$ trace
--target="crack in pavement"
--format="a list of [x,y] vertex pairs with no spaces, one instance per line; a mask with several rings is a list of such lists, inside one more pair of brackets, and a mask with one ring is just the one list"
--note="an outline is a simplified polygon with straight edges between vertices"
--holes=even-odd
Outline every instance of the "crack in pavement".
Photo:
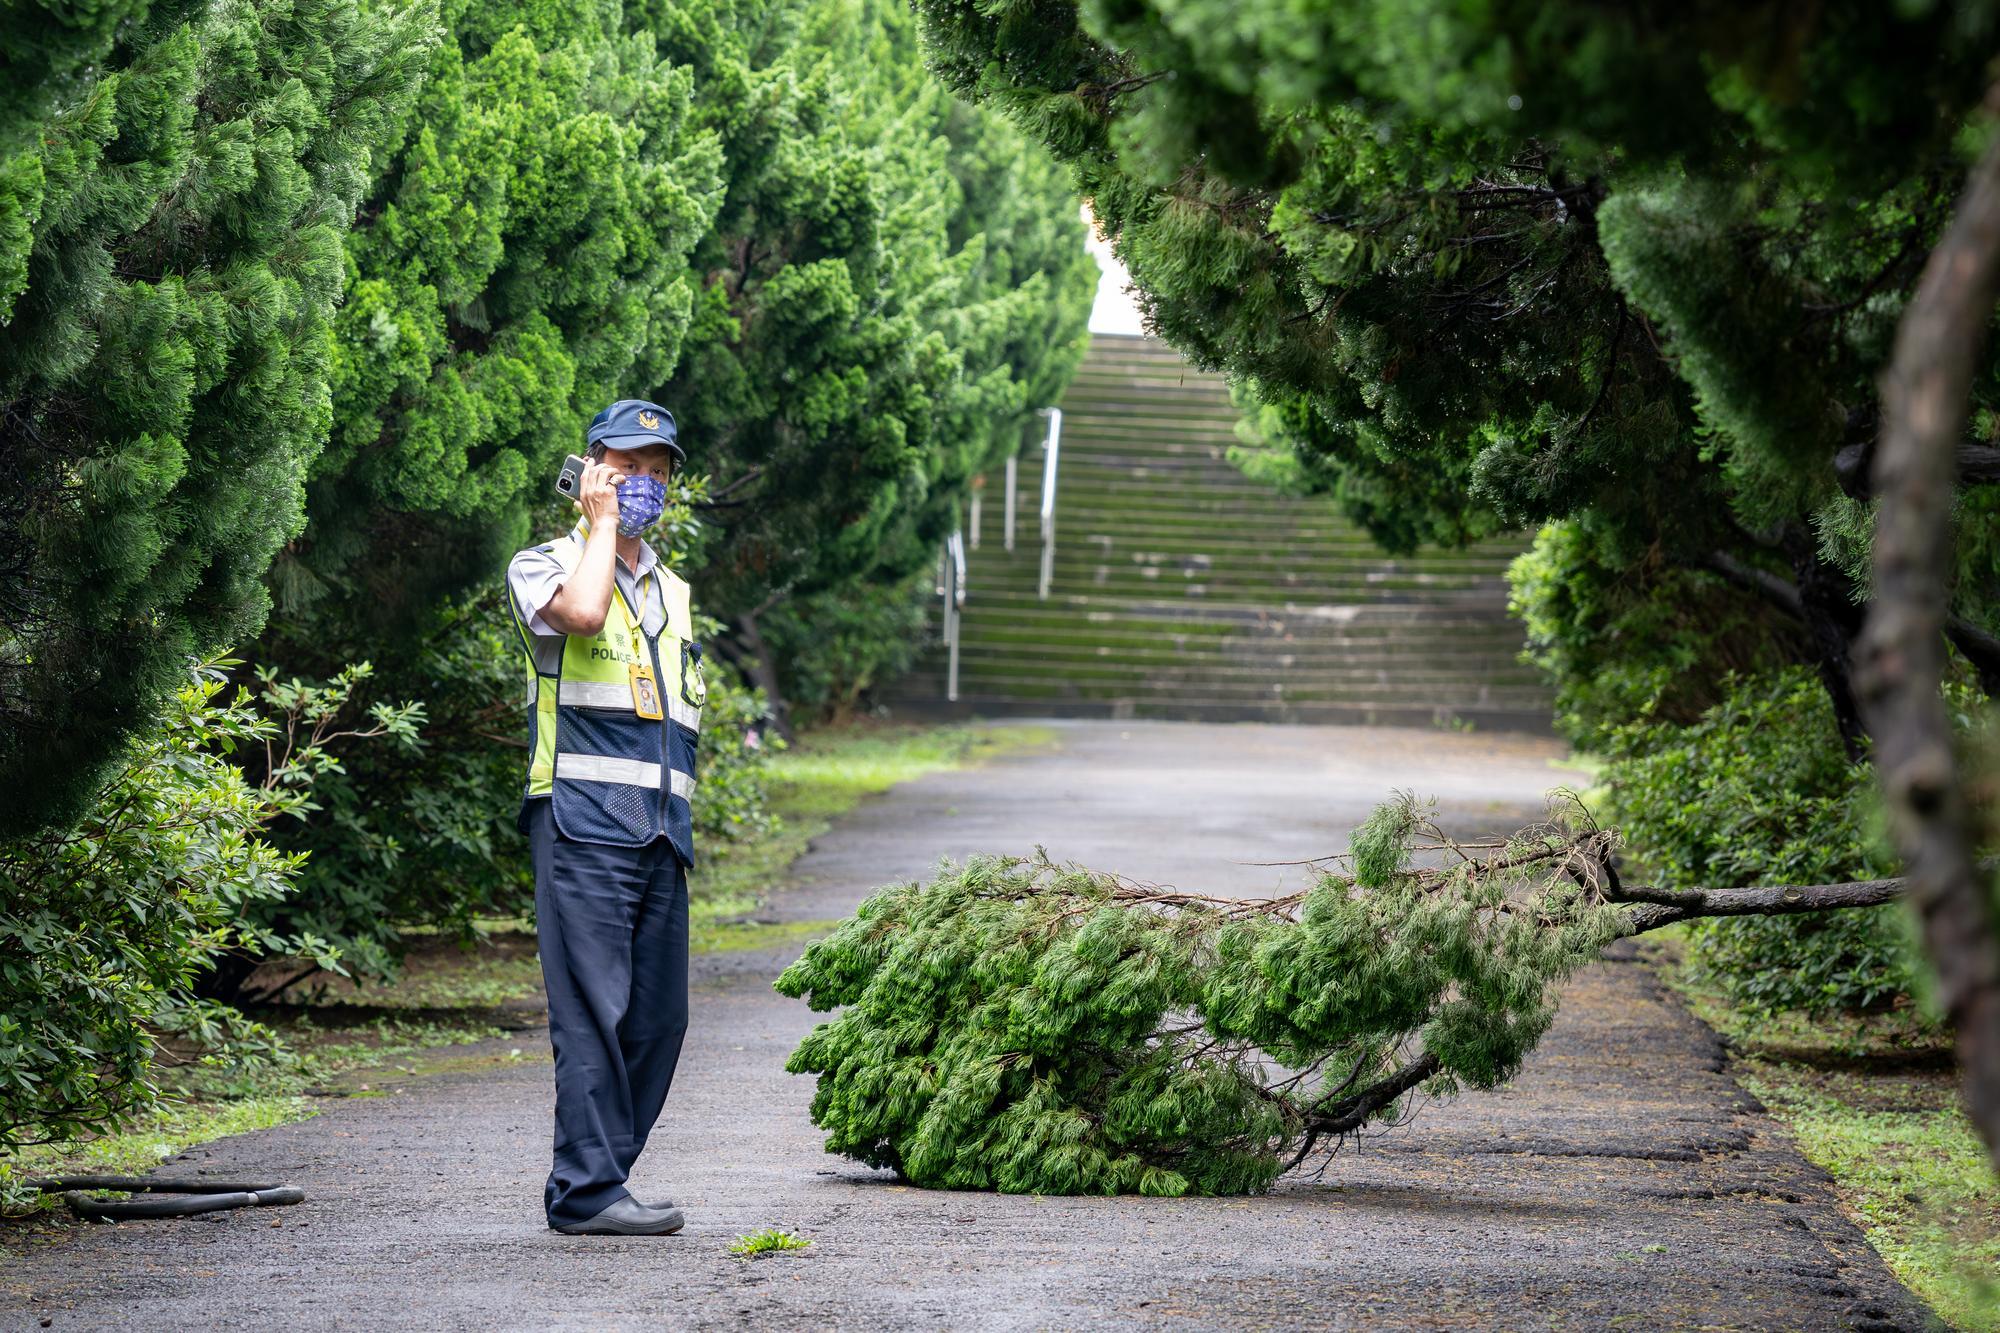
[[[463,1051],[454,1072],[413,1080],[386,1096],[330,1102],[316,1119],[207,1145],[174,1169],[293,1179],[309,1192],[300,1207],[74,1229],[12,1256],[0,1274],[0,1322],[61,1328],[237,1326],[247,1320],[298,1328],[986,1327],[1533,1328],[1924,1329],[1928,1318],[1839,1211],[1830,1183],[1724,1073],[1715,1040],[1622,946],[1570,983],[1557,1024],[1514,1084],[1427,1109],[1410,1125],[1355,1142],[1318,1172],[1296,1172],[1260,1198],[1182,1200],[1033,1197],[923,1191],[824,1151],[807,1115],[811,1082],[784,1074],[783,1059],[818,1017],[768,989],[788,952],[697,956],[693,1023],[672,1097],[632,1182],[635,1194],[672,1193],[689,1217],[677,1238],[563,1237],[545,1230],[540,1211],[553,1097],[546,1063],[505,1059],[546,1039],[529,1033]],[[773,902],[770,915],[800,921],[846,915],[871,886],[923,875],[940,855],[1047,846],[1053,855],[1185,887],[1258,895],[1299,884],[1300,869],[1242,864],[1328,854],[1393,786],[1439,795],[1441,822],[1458,836],[1509,829],[1540,814],[1542,790],[1582,776],[1551,766],[1563,751],[1547,739],[1380,728],[1079,722],[1059,724],[1060,746],[906,784],[845,816],[796,867],[804,885]],[[731,1239],[770,1226],[810,1236],[805,1252],[743,1261],[725,1253]]]

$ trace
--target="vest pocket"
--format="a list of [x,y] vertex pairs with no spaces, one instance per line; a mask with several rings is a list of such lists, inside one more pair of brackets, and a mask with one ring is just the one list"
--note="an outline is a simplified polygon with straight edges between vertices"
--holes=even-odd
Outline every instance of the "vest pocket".
[[562,707],[552,785],[553,813],[561,833],[575,840],[616,845],[642,845],[664,830],[664,792],[668,779],[660,748],[659,724],[630,714]]

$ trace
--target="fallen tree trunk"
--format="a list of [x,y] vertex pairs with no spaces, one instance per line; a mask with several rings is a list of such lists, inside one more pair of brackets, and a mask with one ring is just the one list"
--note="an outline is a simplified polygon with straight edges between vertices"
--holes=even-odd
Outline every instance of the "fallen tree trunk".
[[1574,796],[1561,792],[1549,819],[1494,842],[1457,843],[1407,793],[1379,808],[1352,837],[1352,852],[1315,863],[1315,885],[1286,897],[1249,901],[1185,892],[1036,858],[982,857],[941,868],[931,881],[884,888],[780,976],[778,990],[843,1012],[802,1041],[786,1067],[819,1076],[811,1113],[834,1151],[897,1170],[917,1185],[1058,1193],[1239,1193],[1262,1189],[1286,1169],[1372,1125],[1401,1123],[1413,1098],[1495,1087],[1513,1077],[1555,1017],[1560,983],[1616,940],[1694,918],[1848,910],[1890,904],[1910,891],[1905,881],[1680,889],[1622,882],[1611,856],[1619,834],[1595,826]]

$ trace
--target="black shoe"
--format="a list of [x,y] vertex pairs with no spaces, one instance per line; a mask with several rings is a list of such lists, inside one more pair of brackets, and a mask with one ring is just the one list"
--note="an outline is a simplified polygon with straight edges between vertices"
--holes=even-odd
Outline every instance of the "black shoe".
[[673,1211],[678,1209],[677,1203],[670,1199],[662,1199],[647,1203],[643,1206],[653,1209],[663,1211]]
[[566,1234],[589,1235],[663,1235],[678,1232],[684,1225],[683,1214],[676,1208],[650,1208],[628,1196],[615,1202],[584,1222],[551,1225],[551,1229]]

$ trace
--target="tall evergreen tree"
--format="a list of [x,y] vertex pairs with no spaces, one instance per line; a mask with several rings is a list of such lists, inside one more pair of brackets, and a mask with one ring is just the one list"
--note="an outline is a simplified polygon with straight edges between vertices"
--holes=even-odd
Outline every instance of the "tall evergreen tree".
[[531,505],[546,501],[560,458],[580,447],[581,423],[606,403],[664,375],[676,360],[692,297],[686,255],[708,227],[721,196],[717,137],[691,123],[692,70],[657,53],[650,33],[625,31],[623,7],[615,2],[523,8],[484,0],[447,0],[444,17],[452,38],[437,48],[421,98],[400,121],[348,241],[348,291],[337,321],[332,442],[315,464],[306,534],[274,573],[285,616],[268,646],[279,657],[323,670],[374,650],[384,632],[407,639],[435,625],[440,602],[482,584],[527,537]]
[[676,406],[715,494],[699,579],[706,605],[730,627],[722,649],[775,698],[780,686],[758,620],[790,599],[868,580],[893,583],[935,556],[973,474],[1017,447],[1031,410],[1056,398],[1081,358],[1094,275],[1069,191],[1049,162],[994,115],[957,105],[921,75],[913,24],[898,8],[871,0],[826,0],[802,14],[806,35],[782,58],[754,71],[738,99],[706,109],[724,133],[730,168],[729,197],[697,260],[704,284],[686,358],[656,396]]
[[26,223],[25,263],[8,278],[6,259],[24,254],[0,209],[0,284],[12,301],[0,314],[0,563],[0,778],[9,786],[0,831],[18,831],[73,816],[93,792],[122,741],[184,675],[191,655],[253,635],[269,606],[261,580],[275,552],[301,528],[303,474],[329,426],[329,320],[342,284],[340,243],[385,128],[408,102],[432,42],[433,12],[425,5],[367,9],[351,0],[227,0],[222,3],[163,3],[121,25],[112,6],[95,11],[115,38],[97,61],[79,57],[38,103],[49,110],[25,136],[25,154],[4,160],[2,192],[32,177],[36,190],[14,217]]

